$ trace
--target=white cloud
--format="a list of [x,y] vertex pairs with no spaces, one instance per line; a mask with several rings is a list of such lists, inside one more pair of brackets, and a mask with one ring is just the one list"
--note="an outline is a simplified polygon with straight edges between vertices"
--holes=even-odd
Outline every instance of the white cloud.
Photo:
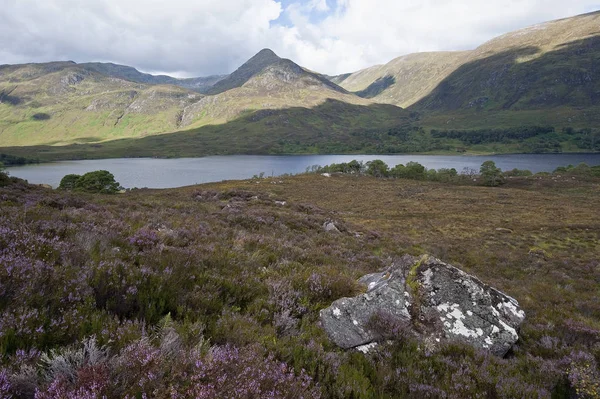
[[[374,64],[386,62],[400,55],[418,51],[452,50],[473,48],[494,36],[535,23],[582,13],[596,7],[598,0],[495,0],[312,0],[282,2],[274,0],[103,0],[4,0],[0,12],[0,63],[40,62],[53,60],[110,61],[134,66],[142,70],[175,72],[179,74],[200,75],[230,72],[263,47],[270,47],[279,54],[311,69],[330,74],[354,71]],[[281,26],[273,23],[282,15],[292,26]]]
[[309,68],[330,73],[349,72],[379,63],[384,63],[400,55],[423,51],[455,50],[472,49],[495,36],[536,23],[574,15],[586,12],[598,5],[598,0],[575,0],[568,2],[561,0],[489,0],[484,2],[480,0],[338,0],[338,10],[318,24],[311,24],[308,19],[294,18],[296,30],[288,33],[282,46],[291,57]]

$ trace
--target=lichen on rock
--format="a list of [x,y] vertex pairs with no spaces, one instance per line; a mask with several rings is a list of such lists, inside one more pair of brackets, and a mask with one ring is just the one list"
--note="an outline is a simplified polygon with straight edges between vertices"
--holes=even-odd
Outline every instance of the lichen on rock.
[[501,356],[505,355],[518,340],[518,330],[525,317],[516,300],[485,284],[475,277],[436,258],[425,256],[418,258],[407,255],[395,262],[384,272],[370,274],[358,279],[365,286],[366,292],[355,297],[338,299],[329,307],[321,311],[320,317],[322,326],[334,343],[343,348],[361,348],[368,344],[390,338],[372,325],[373,318],[382,314],[389,318],[394,318],[407,326],[410,334],[430,342],[440,342],[452,340],[459,340]]

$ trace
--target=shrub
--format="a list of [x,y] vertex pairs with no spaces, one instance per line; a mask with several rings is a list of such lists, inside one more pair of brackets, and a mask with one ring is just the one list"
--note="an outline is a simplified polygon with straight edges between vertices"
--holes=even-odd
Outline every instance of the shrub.
[[367,162],[366,167],[367,165],[366,173],[373,176],[378,177],[384,177],[388,176],[389,172],[389,169],[387,164],[381,160],[375,160]]
[[82,176],[74,174],[69,174],[63,177],[58,188],[64,190],[71,191],[73,190],[91,193],[99,193],[112,194],[117,192],[122,188],[118,182],[116,182],[113,174],[105,170],[97,170],[99,171],[88,172]]
[[481,165],[480,172],[484,185],[494,187],[500,185],[504,183],[504,176],[501,169],[497,167],[493,161],[486,161]]

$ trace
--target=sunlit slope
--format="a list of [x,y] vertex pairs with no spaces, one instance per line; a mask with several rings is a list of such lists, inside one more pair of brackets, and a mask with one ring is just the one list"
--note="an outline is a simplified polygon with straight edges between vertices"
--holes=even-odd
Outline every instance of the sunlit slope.
[[432,93],[417,104],[419,108],[431,111],[476,110],[498,111],[503,110],[544,110],[556,107],[594,107],[600,104],[600,13],[593,13],[537,25],[501,36],[484,44],[470,54],[465,62],[445,79]]
[[[235,84],[242,85],[212,96],[208,96],[185,108],[182,122],[186,126],[199,126],[211,123],[223,123],[244,114],[266,109],[275,110],[296,107],[312,108],[322,104],[329,99],[337,100],[345,103],[357,105],[368,105],[374,103],[348,92],[318,75],[307,71],[291,61],[278,58],[271,63],[254,72],[251,77],[238,79]],[[224,79],[224,83],[233,84]]]
[[0,67],[0,145],[66,144],[75,142],[98,141],[126,137],[138,137],[177,129],[181,122],[182,109],[188,104],[198,100],[202,95],[175,86],[147,85],[110,77],[67,63],[51,63]]
[[410,106],[427,95],[463,62],[469,52],[430,52],[428,53],[417,53],[399,57],[384,65],[378,65],[354,73],[340,81],[340,86],[363,97],[372,99],[378,102],[392,104],[404,107]]

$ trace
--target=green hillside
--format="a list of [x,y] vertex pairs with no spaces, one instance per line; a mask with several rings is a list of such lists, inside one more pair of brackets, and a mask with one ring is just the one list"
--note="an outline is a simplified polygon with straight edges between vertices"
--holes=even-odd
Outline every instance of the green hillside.
[[406,111],[391,105],[375,104],[368,106],[354,105],[334,100],[329,100],[313,108],[296,107],[277,110],[260,110],[224,124],[207,126],[185,131],[134,139],[123,139],[100,143],[78,144],[66,146],[36,146],[0,148],[0,152],[42,161],[72,159],[126,157],[188,157],[219,154],[277,154],[300,153],[336,153],[387,152],[387,145],[399,145],[405,139],[387,134],[390,129],[412,132],[414,121]]
[[282,59],[269,50],[263,50],[230,76],[218,82],[215,91],[221,91],[226,86],[228,90],[206,97],[196,92],[170,84],[156,84],[170,80],[140,73],[132,68],[109,64],[78,64],[67,62],[5,66],[0,67],[0,146],[62,145],[103,142],[123,138],[137,138],[170,132],[181,131],[208,125],[223,124],[260,110],[298,107],[313,108],[332,98],[346,103],[367,106],[373,102],[349,93],[320,75],[308,71],[289,60]]
[[592,127],[600,121],[598,110],[600,95],[598,60],[600,60],[600,13],[596,12],[537,25],[506,34],[485,43],[473,51],[457,52],[420,53],[400,57],[385,65],[371,67],[346,76],[336,77],[340,85],[350,91],[378,102],[399,105],[421,113],[426,127],[462,129],[508,127],[549,124],[559,127],[572,126],[581,128]]

